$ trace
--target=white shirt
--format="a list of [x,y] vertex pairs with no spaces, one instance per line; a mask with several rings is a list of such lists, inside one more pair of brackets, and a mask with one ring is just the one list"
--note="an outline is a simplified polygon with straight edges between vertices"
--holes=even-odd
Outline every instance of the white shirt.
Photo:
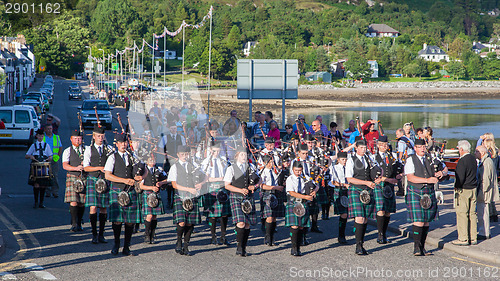
[[44,156],[49,157],[53,155],[52,151],[49,145],[42,141],[43,142],[40,142],[36,141],[35,143],[31,145],[26,154],[26,155],[39,156],[39,151],[34,148],[40,148],[40,145],[42,148],[45,144],[45,150],[44,148],[43,154]]
[[[83,166],[86,167],[91,166],[91,146],[86,146],[85,149],[84,155]],[[95,142],[93,145],[96,149],[98,152],[100,146],[101,148],[102,153],[105,153],[104,149],[104,145],[102,143],[99,147]]]
[[286,191],[288,195],[290,191],[293,191],[299,193],[304,193],[305,183],[307,181],[311,178],[307,176],[304,177],[307,179],[300,178],[301,184],[301,190],[298,190],[298,188],[299,178],[293,174],[289,176],[286,181]]
[[[178,181],[177,180],[177,164],[175,164],[171,166],[169,171],[167,180],[170,182]],[[189,162],[184,162],[178,161],[179,164],[186,168],[186,164]]]
[[[415,172],[415,167],[412,159],[410,156],[406,162],[404,169],[404,173],[407,175],[416,173]],[[423,160],[425,156],[420,156],[416,155],[423,165]],[[444,169],[445,164],[442,162],[441,161],[441,165]]]
[[[114,153],[108,157],[104,167],[105,172],[106,171],[113,172],[115,161],[115,156],[116,154]],[[122,152],[118,152],[118,155],[123,158],[124,154],[125,156],[125,165],[128,166],[129,164],[128,154],[126,152],[120,153]]]
[[364,165],[365,170],[368,166],[367,160],[366,162],[364,156],[367,156],[368,158],[368,155],[360,156],[358,154],[354,154],[356,155],[352,157],[347,160],[346,165],[346,170],[345,177],[348,178],[352,178],[354,173],[354,161],[353,157],[357,157]]
[[218,177],[223,177],[225,174],[226,166],[223,161],[223,160],[218,157],[216,158],[211,158],[212,164],[211,166],[209,162],[211,157],[207,157],[209,158],[204,159],[201,165],[202,169],[202,171],[207,171],[207,175],[209,175],[209,177],[215,178],[215,166],[217,166],[218,172],[219,173]]
[[76,147],[72,145],[64,150],[62,156],[62,162],[70,162],[70,150],[72,147],[75,151],[76,153],[80,148],[80,153],[83,153],[83,150],[81,146],[80,147]]
[[[278,176],[274,171],[267,168],[264,168],[261,173],[261,175],[262,183],[269,186],[277,186],[278,184]],[[274,179],[274,184],[272,184],[272,182],[271,173]]]
[[341,183],[347,183],[346,178],[344,172],[344,166],[340,164],[336,164],[336,165],[330,167],[330,171],[332,182],[335,181]]
[[[312,161],[313,157],[312,156],[308,156],[307,155],[306,160],[300,159],[295,159],[291,161],[290,166],[292,168],[295,161],[300,161],[302,164],[304,166],[304,161],[306,161],[307,168],[307,177],[308,175],[309,177],[312,166]],[[303,168],[303,174],[306,174],[306,167],[304,167]]]

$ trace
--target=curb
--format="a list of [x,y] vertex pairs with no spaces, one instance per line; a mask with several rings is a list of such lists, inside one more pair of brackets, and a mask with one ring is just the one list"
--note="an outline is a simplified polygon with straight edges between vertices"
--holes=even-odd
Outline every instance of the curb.
[[[450,243],[447,243],[440,239],[428,236],[426,240],[426,244],[429,244],[438,248],[454,252],[459,254],[465,256],[473,258],[487,262],[495,264],[500,265],[500,256],[495,255],[487,253],[471,248],[471,246],[457,246]],[[407,228],[400,228],[389,226],[388,230],[393,233],[408,238],[412,237],[411,231],[408,231]],[[372,220],[368,220],[369,224],[376,227],[376,223]]]

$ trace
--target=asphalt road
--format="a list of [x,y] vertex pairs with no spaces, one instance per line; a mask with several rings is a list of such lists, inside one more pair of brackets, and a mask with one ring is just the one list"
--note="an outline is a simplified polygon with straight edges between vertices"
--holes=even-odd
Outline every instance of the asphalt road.
[[[350,245],[341,246],[336,242],[338,220],[336,216],[327,221],[320,221],[319,225],[324,234],[309,234],[310,245],[302,248],[303,257],[297,258],[290,255],[289,231],[284,226],[284,220],[279,220],[276,238],[279,245],[275,247],[263,246],[263,234],[258,226],[252,227],[248,250],[251,256],[244,258],[235,255],[235,235],[230,227],[229,238],[234,241],[229,248],[209,245],[210,237],[208,226],[204,224],[197,227],[190,248],[194,255],[187,257],[175,254],[175,229],[173,225],[171,212],[159,217],[159,226],[157,232],[157,245],[141,244],[142,233],[135,234],[132,241],[133,256],[111,256],[110,251],[113,243],[91,245],[90,223],[85,222],[85,232],[75,233],[69,232],[70,217],[67,204],[63,203],[65,180],[65,173],[61,170],[59,178],[60,187],[59,198],[46,198],[46,209],[32,209],[32,189],[27,184],[29,161],[24,159],[26,147],[1,146],[0,183],[2,190],[0,198],[0,224],[6,244],[6,252],[0,259],[0,278],[14,280],[194,280],[285,280],[302,278],[340,280],[374,279],[397,280],[442,280],[446,279],[467,280],[497,280],[500,275],[499,269],[468,258],[440,250],[435,251],[432,257],[412,257],[413,245],[412,240],[399,236],[391,236],[392,243],[380,246],[375,242],[376,230],[370,225],[365,240],[365,247],[371,254],[367,256],[355,256],[354,251],[354,237],[352,231],[352,220],[347,224]],[[51,112],[63,119],[60,133],[64,147],[69,146],[69,132],[77,127],[76,111],[80,101],[68,101],[66,92],[70,81],[55,80],[55,97]],[[112,232],[109,224],[106,230],[106,239],[112,241]],[[120,108],[114,108],[113,115],[119,112],[126,118],[126,112]],[[90,144],[90,135],[84,141]],[[108,140],[112,140],[112,134],[108,133]],[[113,124],[113,128],[117,128],[119,124]],[[88,219],[88,209],[85,215]]]

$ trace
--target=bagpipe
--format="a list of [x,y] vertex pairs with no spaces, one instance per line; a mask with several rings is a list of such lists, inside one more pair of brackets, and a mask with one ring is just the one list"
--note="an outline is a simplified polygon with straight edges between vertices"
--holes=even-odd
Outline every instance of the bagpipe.
[[[160,167],[155,167],[154,172],[152,176],[152,182],[155,187],[157,183],[163,181],[167,178],[167,175],[164,170]],[[159,194],[156,192],[152,192],[152,193],[148,195],[147,200],[146,200],[149,207],[154,208],[158,207],[160,198],[159,199]],[[166,190],[166,184],[162,185],[160,185],[159,188],[161,190]]]

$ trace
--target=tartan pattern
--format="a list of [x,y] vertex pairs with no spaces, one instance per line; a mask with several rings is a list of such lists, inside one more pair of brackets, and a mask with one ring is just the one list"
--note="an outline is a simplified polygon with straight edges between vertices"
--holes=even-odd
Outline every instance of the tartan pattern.
[[348,212],[348,208],[341,205],[340,198],[341,196],[345,196],[348,197],[348,190],[347,188],[343,188],[341,189],[336,187],[334,190],[333,198],[334,198],[333,204],[334,206],[334,214],[340,215],[341,214],[347,214]]
[[279,191],[275,190],[275,195],[278,201],[278,205],[275,209],[271,209],[264,201],[264,192],[261,192],[260,196],[261,218],[273,217],[277,218],[281,217],[285,217],[285,207],[283,199],[285,197],[283,196],[284,192]]
[[147,190],[143,190],[142,194],[142,214],[143,216],[150,215],[160,215],[164,214],[163,204],[162,201],[161,196],[159,192],[157,194],[159,202],[158,206],[156,208],[152,208],[148,206],[147,202],[147,198],[151,193],[152,195],[153,191]]
[[[438,210],[437,201],[434,189],[426,186],[421,189],[417,187],[412,186],[409,181],[407,189],[407,193],[405,197],[405,203],[407,204],[408,216],[408,220],[412,222],[430,222],[439,219],[439,214]],[[425,194],[430,194],[432,204],[430,208],[426,210],[421,207],[420,202],[420,195]]]
[[125,207],[121,207],[118,202],[118,194],[122,191],[120,188],[116,187],[111,184],[109,195],[110,195],[109,220],[111,222],[137,223],[142,223],[142,219],[139,196],[133,188],[128,192],[130,197],[130,204]]
[[325,187],[324,188],[321,184],[316,195],[316,198],[317,204],[321,205],[328,204],[330,203],[328,199],[328,198]]
[[288,202],[286,206],[285,222],[285,226],[290,227],[290,226],[309,227],[311,226],[309,218],[310,214],[309,211],[308,204],[304,204],[304,207],[306,211],[304,215],[305,216],[300,217],[296,216],[293,212],[294,202]]
[[183,222],[187,224],[189,224],[196,225],[201,223],[201,217],[199,209],[199,201],[201,201],[197,198],[192,198],[193,202],[193,210],[190,212],[185,211],[182,206],[182,200],[180,196],[176,194],[174,196],[174,207],[173,220],[174,224],[177,224]]
[[372,188],[368,189],[371,197],[370,203],[365,205],[360,201],[359,194],[364,189],[353,185],[350,185],[348,192],[348,199],[349,203],[348,206],[348,218],[361,217],[368,218],[372,215],[375,206],[375,202]]
[[230,195],[230,203],[233,223],[236,224],[240,222],[253,225],[256,224],[257,220],[255,204],[253,196],[249,199],[252,205],[252,212],[249,214],[245,214],[242,209],[241,206],[241,202],[242,202],[244,198],[242,195],[231,192]]
[[[379,187],[378,185],[377,185],[374,191],[375,206],[374,219],[376,216],[376,212],[381,211],[385,211],[391,213],[395,213],[396,211],[396,200],[394,192],[394,185],[390,184],[391,183],[382,182]],[[391,186],[392,190],[393,190],[393,194],[392,198],[385,198],[383,195],[383,188],[388,185]]]
[[106,193],[100,194],[96,192],[95,188],[95,184],[98,179],[99,178],[87,176],[86,192],[86,196],[85,207],[89,207],[94,206],[101,208],[109,208],[110,204],[110,195],[109,191]]
[[[73,188],[74,181],[75,182],[79,177],[74,175],[68,174],[67,173],[66,180],[66,185],[64,201],[66,203],[74,202],[81,203],[85,203],[86,196],[85,191],[81,193],[77,193]],[[86,182],[86,180],[84,177],[83,181]]]
[[[229,198],[226,202],[222,203],[218,201],[216,196],[218,192],[223,184],[209,184],[207,190],[208,193],[203,196],[202,199],[204,209],[209,212],[207,217],[214,217],[231,216],[231,208]],[[229,196],[229,191],[226,190],[226,192]]]

